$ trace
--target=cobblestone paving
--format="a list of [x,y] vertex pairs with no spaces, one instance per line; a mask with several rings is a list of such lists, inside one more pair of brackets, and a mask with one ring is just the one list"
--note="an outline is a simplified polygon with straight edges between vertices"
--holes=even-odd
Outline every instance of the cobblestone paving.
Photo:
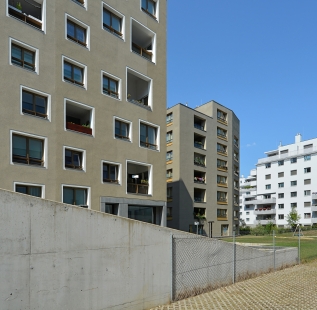
[[244,281],[187,299],[176,302],[169,305],[153,308],[152,310],[185,310],[226,309],[281,309],[296,309],[307,310],[312,309],[317,310],[317,261],[297,266],[268,274]]

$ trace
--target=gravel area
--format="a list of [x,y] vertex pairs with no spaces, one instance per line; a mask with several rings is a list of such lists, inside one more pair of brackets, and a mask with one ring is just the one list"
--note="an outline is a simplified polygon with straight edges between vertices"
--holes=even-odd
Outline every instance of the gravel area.
[[287,309],[303,309],[301,310],[317,309],[317,260],[307,264],[299,265],[279,271],[274,272],[241,282],[190,298],[167,305],[154,308],[151,310],[162,310],[213,309],[253,309],[279,309],[283,310]]

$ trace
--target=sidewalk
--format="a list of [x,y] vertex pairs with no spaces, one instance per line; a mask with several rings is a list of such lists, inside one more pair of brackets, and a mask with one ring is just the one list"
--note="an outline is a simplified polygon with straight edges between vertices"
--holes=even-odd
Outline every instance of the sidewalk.
[[187,309],[194,310],[198,309],[200,310],[219,309],[223,310],[238,309],[242,310],[247,309],[277,309],[284,310],[292,309],[313,310],[317,309],[317,260],[314,262],[293,267],[261,276],[218,289],[214,291],[176,302],[166,306],[159,306],[151,310],[183,310]]

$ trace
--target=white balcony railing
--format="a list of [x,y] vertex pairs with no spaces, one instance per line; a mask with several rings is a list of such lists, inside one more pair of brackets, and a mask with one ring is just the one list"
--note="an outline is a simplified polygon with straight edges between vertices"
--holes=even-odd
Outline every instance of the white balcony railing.
[[255,215],[261,215],[272,214],[276,214],[276,209],[272,209],[260,208],[259,209],[255,209],[254,212]]

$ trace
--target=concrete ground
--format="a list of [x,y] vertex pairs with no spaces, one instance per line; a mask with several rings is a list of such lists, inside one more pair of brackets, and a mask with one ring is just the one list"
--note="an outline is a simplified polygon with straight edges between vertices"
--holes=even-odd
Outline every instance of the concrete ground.
[[202,310],[206,309],[257,309],[279,309],[283,310],[287,309],[303,309],[301,310],[317,309],[317,260],[311,263],[299,265],[244,281],[203,294],[167,305],[154,308],[152,310],[176,310],[198,309]]

